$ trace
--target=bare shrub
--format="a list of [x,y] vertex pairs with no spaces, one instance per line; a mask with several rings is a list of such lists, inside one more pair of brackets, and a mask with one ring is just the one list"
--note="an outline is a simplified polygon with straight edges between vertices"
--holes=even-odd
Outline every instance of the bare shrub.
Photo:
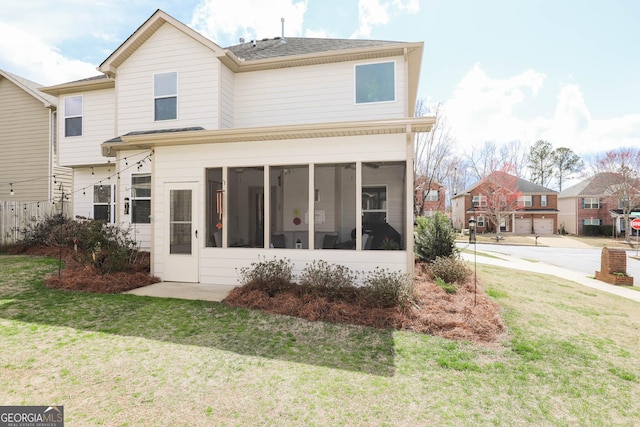
[[447,257],[436,257],[429,265],[427,270],[430,277],[433,279],[439,278],[446,283],[460,283],[464,282],[471,272],[466,262],[456,256],[449,256]]
[[353,301],[355,294],[355,283],[358,274],[352,271],[348,267],[341,265],[333,265],[321,260],[315,260],[311,264],[306,266],[299,278],[299,283],[304,286],[307,286],[310,293],[316,296],[326,297],[333,300]]
[[293,275],[292,276],[293,265],[289,259],[277,259],[275,258],[271,260],[266,260],[266,258],[260,261],[251,263],[250,266],[240,268],[238,272],[241,284],[248,286],[254,289],[260,289],[266,291],[271,297],[277,293],[288,289],[292,287],[292,283]]
[[409,275],[398,272],[393,272],[387,269],[376,268],[375,270],[368,273],[364,280],[364,287],[360,288],[360,295],[366,305],[373,307],[383,308],[390,307],[408,307],[414,299],[415,286],[413,280]]

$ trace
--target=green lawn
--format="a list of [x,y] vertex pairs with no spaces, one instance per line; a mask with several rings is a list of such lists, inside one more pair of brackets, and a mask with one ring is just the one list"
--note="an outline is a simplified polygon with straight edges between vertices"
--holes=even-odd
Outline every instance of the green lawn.
[[478,264],[480,279],[488,293],[503,307],[509,334],[501,344],[485,346],[449,341],[424,335],[351,326],[309,322],[240,309],[231,309],[217,303],[120,295],[99,295],[48,290],[41,285],[44,273],[57,271],[56,260],[0,255],[0,403],[4,405],[64,405],[67,425],[187,426],[210,425],[558,425],[637,425],[640,415],[640,304],[549,276],[516,272]]

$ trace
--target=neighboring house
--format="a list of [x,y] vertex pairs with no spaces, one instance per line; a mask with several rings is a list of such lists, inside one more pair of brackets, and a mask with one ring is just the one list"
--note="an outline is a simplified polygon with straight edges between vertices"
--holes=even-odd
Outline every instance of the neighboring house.
[[[108,209],[111,221],[133,227],[142,247],[152,250],[152,273],[166,281],[237,284],[239,270],[264,257],[290,258],[298,272],[308,263],[320,259],[362,271],[380,267],[403,272],[413,272],[413,140],[416,132],[429,132],[435,118],[413,118],[424,43],[354,40],[281,38],[250,41],[224,49],[159,9],[98,67],[104,76],[42,89],[59,97],[60,152],[65,164],[74,167],[75,212],[96,218]],[[372,249],[401,248],[393,251]]]
[[487,217],[488,199],[489,195],[483,193],[483,180],[491,179],[493,174],[481,180],[462,192],[452,197],[452,221],[454,228],[461,230],[469,228],[469,222],[471,218],[476,219],[477,233],[490,232],[505,232],[517,234],[535,234],[542,235],[555,234],[558,226],[558,209],[557,192],[542,186],[530,182],[518,177],[500,172],[494,172],[494,174],[500,173],[512,178],[513,192],[517,194],[518,201],[517,208],[507,210],[501,214],[499,230],[496,230]]
[[[617,174],[607,172],[594,175],[561,192],[558,196],[558,207],[560,211],[558,218],[560,230],[564,229],[568,234],[584,235],[583,227],[587,225],[613,225],[617,234],[624,233],[627,228],[623,219],[621,201],[613,199],[607,189],[617,181]],[[633,209],[630,217],[640,217],[639,209]]]
[[56,212],[54,202],[59,202],[61,192],[65,188],[71,190],[71,169],[57,167],[57,159],[55,133],[55,120],[57,99],[38,90],[39,84],[0,69],[0,157],[0,243],[10,243],[21,237],[19,230],[32,220],[36,220],[43,215]]
[[428,186],[427,180],[423,177],[415,178],[415,203],[417,215],[430,216],[439,211],[440,212],[445,213],[446,203],[446,188],[439,183],[435,182],[431,182],[429,189],[425,188]]

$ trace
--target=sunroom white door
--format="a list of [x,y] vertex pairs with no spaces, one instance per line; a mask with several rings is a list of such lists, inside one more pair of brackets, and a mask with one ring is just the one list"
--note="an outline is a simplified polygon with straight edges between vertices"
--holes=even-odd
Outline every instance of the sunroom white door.
[[163,277],[164,281],[199,282],[197,213],[196,205],[197,199],[197,183],[165,183],[165,200],[167,204],[167,221],[165,221],[164,230],[165,239],[164,252],[165,267]]

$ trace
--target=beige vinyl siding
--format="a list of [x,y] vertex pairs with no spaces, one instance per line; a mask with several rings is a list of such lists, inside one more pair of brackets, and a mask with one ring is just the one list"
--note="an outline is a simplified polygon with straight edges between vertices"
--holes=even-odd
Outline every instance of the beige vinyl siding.
[[[384,60],[348,62],[236,74],[235,83],[235,125],[240,128],[247,127],[325,122],[400,118],[405,117],[406,89],[404,81],[405,65],[402,57],[395,57]],[[355,64],[395,61],[396,101],[355,105]]]
[[[50,164],[51,153],[50,144],[50,110],[44,104],[8,80],[0,77],[0,127],[2,134],[0,141],[0,200],[29,201],[47,200],[52,183]],[[10,196],[8,183],[13,182],[14,196]]]
[[[133,131],[201,126],[207,129],[218,129],[219,87],[221,63],[217,59],[212,51],[188,36],[168,24],[164,24],[118,68],[116,84],[118,96],[118,114],[117,133],[121,135]],[[177,120],[154,121],[154,74],[177,72]]]
[[[59,161],[61,166],[77,166],[103,164],[108,160],[101,153],[101,143],[114,137],[115,107],[115,89],[104,89],[88,92],[67,94],[60,96],[59,101],[58,123]],[[65,120],[64,101],[66,97],[82,96],[83,101],[83,128],[81,136],[65,137]]]
[[[116,163],[118,168],[121,172],[116,191],[117,208],[116,217],[116,222],[124,227],[129,229],[132,237],[137,241],[141,249],[148,251],[151,247],[151,224],[131,224],[131,211],[126,215],[124,211],[124,198],[132,199],[132,175],[152,173],[151,164],[150,160],[145,160],[138,169],[137,163],[148,156],[150,151],[146,150],[144,151],[128,151],[120,152]],[[151,202],[152,210],[154,205],[154,200],[152,195]]]
[[234,128],[234,92],[235,78],[234,73],[225,66],[221,66],[221,91],[220,89],[221,97],[221,128]]
[[[309,139],[278,141],[233,143],[171,147],[157,147],[153,156],[154,162],[153,223],[156,227],[153,231],[153,274],[162,277],[165,231],[162,226],[166,218],[163,183],[168,182],[198,182],[199,235],[205,236],[205,198],[204,177],[206,168],[223,166],[234,167],[293,164],[354,162],[358,160],[370,162],[379,161],[404,160],[406,156],[405,134],[337,138]],[[229,248],[204,248],[204,238],[198,242],[200,254],[200,282],[205,283],[237,284],[237,269],[258,260],[258,255],[272,256],[273,252],[262,249]],[[349,263],[350,268],[361,270],[373,270],[377,265],[396,271],[407,271],[406,251],[325,251],[322,258],[329,262]],[[318,254],[311,251],[292,251],[283,256],[290,257],[299,271]],[[287,153],[286,161],[282,153]]]
[[578,201],[576,197],[571,197],[567,198],[558,198],[558,215],[557,220],[559,230],[564,224],[565,232],[572,234],[577,234],[578,231],[577,226],[577,211]]

